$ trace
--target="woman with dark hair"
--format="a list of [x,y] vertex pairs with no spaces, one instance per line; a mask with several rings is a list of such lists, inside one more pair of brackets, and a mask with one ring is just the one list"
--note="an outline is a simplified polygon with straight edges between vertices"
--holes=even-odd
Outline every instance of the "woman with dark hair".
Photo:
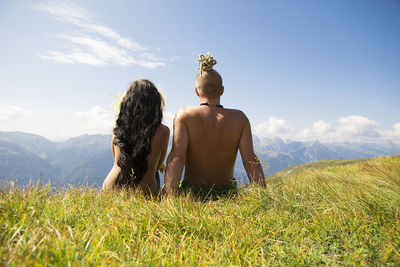
[[131,84],[120,104],[120,109],[113,132],[112,141],[112,151],[114,159],[114,164],[103,184],[103,190],[109,190],[115,188],[126,188],[139,189],[146,193],[158,194],[160,188],[160,184],[158,170],[163,171],[163,163],[167,150],[169,135],[169,128],[162,124],[162,109],[165,104],[164,99],[153,83],[147,80],[137,80]]

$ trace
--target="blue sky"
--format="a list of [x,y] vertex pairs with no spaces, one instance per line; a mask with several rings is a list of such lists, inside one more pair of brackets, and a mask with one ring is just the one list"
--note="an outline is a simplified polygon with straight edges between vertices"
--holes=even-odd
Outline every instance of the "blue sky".
[[171,125],[174,112],[182,105],[197,105],[198,101],[194,93],[194,81],[197,65],[195,60],[200,53],[210,52],[218,62],[216,68],[224,79],[225,93],[221,101],[224,106],[243,110],[250,119],[254,133],[261,137],[279,137],[289,140],[319,140],[325,142],[400,142],[400,2],[395,0],[303,1],[58,1],[15,1],[1,0],[0,6],[0,130],[11,131],[15,130],[36,133],[55,140],[87,133],[111,133],[115,112],[109,108],[115,100],[111,95],[121,94],[134,79],[148,78],[161,87],[168,100],[165,115],[165,124]]

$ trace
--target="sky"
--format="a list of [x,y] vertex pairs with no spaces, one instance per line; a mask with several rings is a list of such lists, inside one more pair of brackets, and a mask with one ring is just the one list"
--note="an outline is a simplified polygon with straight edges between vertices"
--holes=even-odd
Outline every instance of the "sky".
[[175,112],[183,105],[198,105],[199,101],[194,92],[194,82],[199,54],[209,52],[217,61],[215,68],[222,76],[225,89],[221,102],[225,107],[243,110],[251,122],[253,134],[263,138],[279,137],[286,140],[333,142],[349,142],[400,143],[400,1],[392,0],[265,1],[215,1],[151,0],[145,1],[99,0],[77,1],[22,1],[0,0],[0,131],[20,131],[38,134],[55,141],[84,134],[111,134],[116,112],[110,107],[117,99],[112,96],[124,93],[132,81],[142,78],[151,79],[167,97],[167,106],[164,113],[164,123],[171,127]]

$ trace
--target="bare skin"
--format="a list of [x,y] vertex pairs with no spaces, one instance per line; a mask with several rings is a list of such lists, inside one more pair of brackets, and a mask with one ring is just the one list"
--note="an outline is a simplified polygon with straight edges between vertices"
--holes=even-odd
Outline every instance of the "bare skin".
[[[157,192],[157,185],[155,177],[157,170],[164,171],[163,162],[165,158],[167,150],[170,131],[169,132],[169,128],[162,124],[160,124],[157,129],[151,141],[151,153],[147,156],[147,160],[148,164],[147,170],[139,184],[138,189],[144,192],[150,192],[155,194],[159,192]],[[112,139],[111,146],[114,159],[114,163],[112,168],[108,175],[103,183],[102,189],[105,191],[109,191],[115,188],[115,182],[121,170],[117,163],[119,159],[120,155],[120,148],[116,145],[112,144],[115,137],[113,134]]]
[[194,89],[201,103],[209,102],[210,106],[193,106],[183,107],[175,114],[173,137],[173,145],[167,161],[164,192],[167,193],[176,193],[182,175],[183,167],[185,167],[184,181],[190,185],[207,187],[218,186],[223,186],[232,182],[234,166],[238,150],[240,151],[244,166],[250,181],[261,185],[265,185],[265,180],[261,165],[257,157],[254,152],[253,147],[250,123],[244,113],[238,110],[216,107],[215,105],[220,103],[220,97],[224,90],[222,85],[216,89],[218,94],[210,95],[204,95],[200,89]]

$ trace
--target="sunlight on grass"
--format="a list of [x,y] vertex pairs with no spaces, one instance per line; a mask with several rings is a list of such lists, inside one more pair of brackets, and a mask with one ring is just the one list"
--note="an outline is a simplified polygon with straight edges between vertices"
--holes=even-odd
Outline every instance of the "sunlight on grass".
[[400,157],[387,157],[352,163],[305,168],[285,177],[272,176],[266,189],[250,186],[241,188],[238,197],[201,202],[188,195],[160,199],[148,199],[141,195],[124,192],[105,193],[89,188],[76,188],[56,190],[48,185],[38,185],[20,189],[8,183],[2,185],[0,203],[0,265],[67,265],[71,264],[110,265],[245,265],[354,264],[395,264],[400,262]]

